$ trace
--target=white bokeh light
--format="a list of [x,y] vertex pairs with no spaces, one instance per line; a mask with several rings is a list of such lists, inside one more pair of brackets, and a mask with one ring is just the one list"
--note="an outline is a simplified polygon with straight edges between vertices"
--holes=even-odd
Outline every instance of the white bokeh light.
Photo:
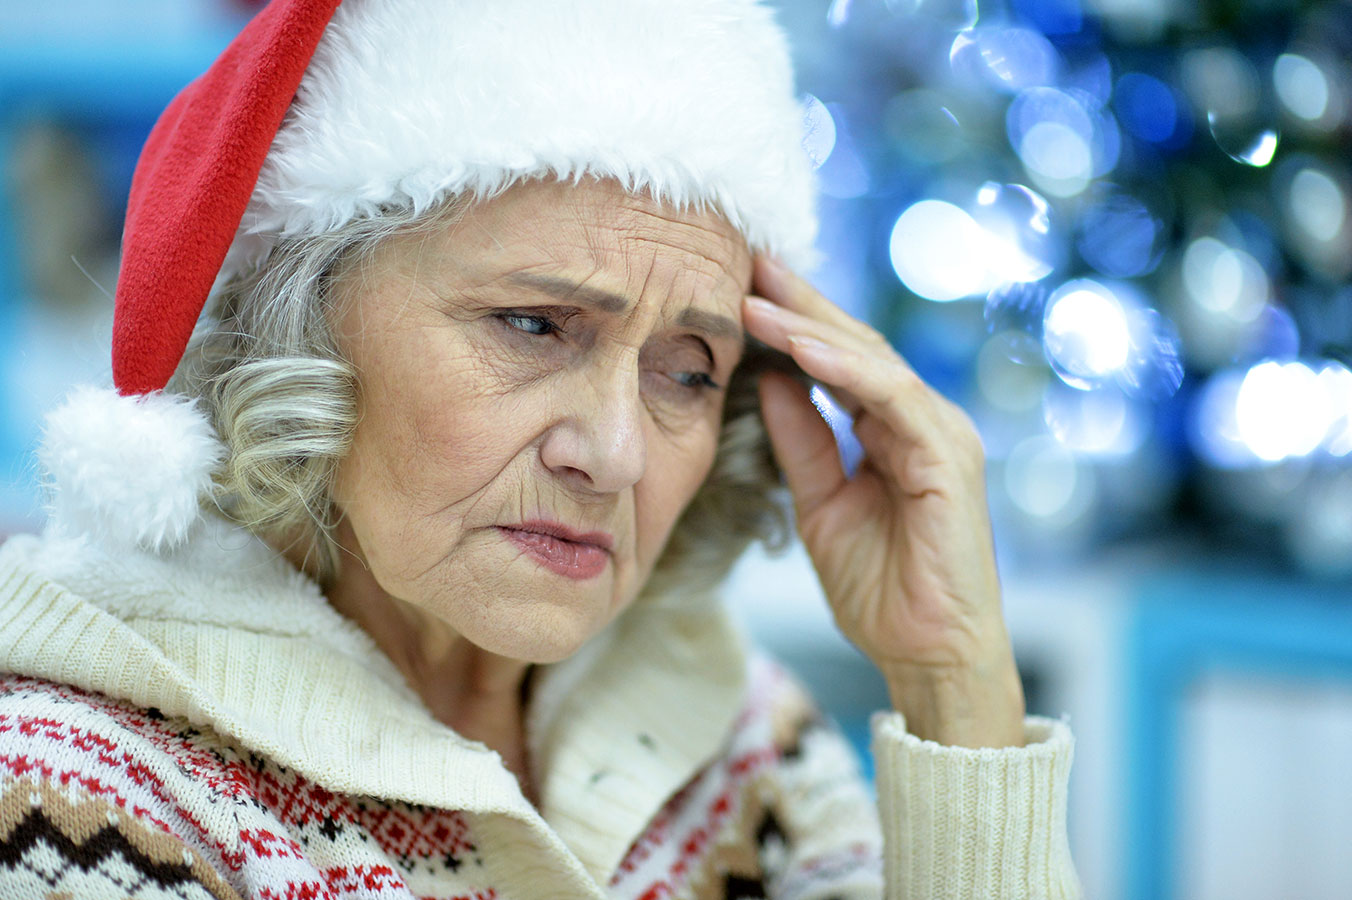
[[820,167],[830,156],[836,144],[837,130],[835,122],[828,108],[814,95],[806,94],[800,103],[803,119],[803,129],[802,146],[814,168]]
[[983,252],[986,242],[986,233],[968,213],[955,205],[944,201],[929,199],[912,204],[898,219],[892,230],[890,241],[890,257],[894,270],[904,285],[919,296],[936,301],[951,301],[983,291],[989,279]]
[[1219,44],[1190,50],[1181,57],[1180,73],[1182,84],[1196,107],[1207,111],[1211,119],[1232,119],[1248,117],[1259,106],[1261,91],[1260,77],[1250,61],[1234,47]]
[[1071,386],[1081,388],[1120,371],[1127,362],[1131,346],[1131,333],[1126,313],[1117,297],[1104,286],[1089,278],[1064,283],[1048,300],[1044,320],[1044,348],[1057,373]]
[[1342,232],[1347,216],[1347,202],[1342,190],[1334,179],[1318,169],[1307,167],[1300,170],[1293,178],[1290,186],[1289,205],[1291,217],[1304,232],[1317,241],[1327,243],[1334,241]]
[[1053,438],[1043,435],[1024,439],[1012,448],[1004,464],[1003,481],[1006,492],[1016,508],[1032,519],[1049,528],[1063,528],[1079,520],[1092,506],[1097,490],[1092,470],[1077,459],[1073,453]]
[[1330,89],[1328,79],[1318,65],[1306,57],[1288,53],[1278,57],[1273,66],[1273,80],[1276,93],[1283,104],[1292,114],[1305,121],[1316,121],[1322,118],[1327,110],[1330,98]]
[[1213,466],[1226,469],[1242,468],[1255,462],[1255,456],[1241,438],[1236,420],[1237,397],[1246,372],[1239,369],[1226,369],[1211,376],[1203,385],[1189,421],[1189,436],[1193,448],[1201,458]]
[[1046,277],[1055,268],[1046,257],[1051,238],[1050,205],[1038,193],[1020,184],[1003,185],[988,181],[978,190],[973,216],[983,233],[982,260],[988,271],[987,291],[1000,284],[1034,282]]
[[1090,93],[1072,88],[1035,87],[1021,92],[1010,105],[1006,113],[1006,129],[1008,138],[1034,183],[1043,191],[1058,197],[1070,197],[1081,193],[1095,177],[1107,174],[1117,163],[1120,153],[1120,132],[1113,118]]
[[1334,410],[1326,386],[1312,369],[1303,363],[1267,361],[1254,366],[1245,375],[1235,398],[1235,422],[1240,439],[1259,460],[1275,462],[1294,457],[1308,456],[1322,444],[1333,422]]
[[1233,248],[1210,236],[1193,241],[1184,253],[1182,272],[1184,285],[1189,296],[1200,306],[1210,312],[1221,313],[1237,323],[1253,322],[1267,305],[1270,294],[1269,279],[1261,264],[1247,252]]
[[[1086,138],[1068,125],[1053,121],[1036,122],[1024,135],[1018,149],[1020,157],[1032,171],[1058,182],[1087,182],[1092,172],[1092,151]],[[1061,195],[1068,195],[1079,191],[1067,191]]]
[[1318,376],[1330,404],[1330,423],[1324,445],[1326,452],[1335,457],[1345,457],[1352,452],[1352,371],[1339,362],[1327,362],[1319,369]]

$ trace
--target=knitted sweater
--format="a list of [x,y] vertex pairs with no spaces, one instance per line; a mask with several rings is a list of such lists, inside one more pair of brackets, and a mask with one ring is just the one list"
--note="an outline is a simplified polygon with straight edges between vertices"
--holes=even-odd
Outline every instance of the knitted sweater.
[[752,897],[1059,898],[1080,896],[1065,837],[1065,792],[1073,745],[1064,723],[1030,717],[1024,748],[968,750],[917,740],[896,712],[876,715],[873,724],[877,803],[861,780],[848,745],[783,670],[744,647],[718,606],[642,601],[568,661],[543,670],[527,718],[528,753],[540,790],[538,806],[527,801],[497,755],[437,722],[366,635],[329,606],[316,586],[255,539],[218,520],[206,520],[182,549],[157,555],[57,533],[13,538],[0,549],[0,672],[0,748],[0,900],[39,898],[581,898]]

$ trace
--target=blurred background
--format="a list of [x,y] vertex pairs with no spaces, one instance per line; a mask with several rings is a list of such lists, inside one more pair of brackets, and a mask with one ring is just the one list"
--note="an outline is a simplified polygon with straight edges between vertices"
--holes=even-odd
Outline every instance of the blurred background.
[[[1352,3],[1345,0],[782,0],[777,4],[797,54],[806,143],[822,181],[823,263],[812,277],[831,298],[880,327],[924,377],[971,412],[988,449],[988,485],[1011,625],[1032,712],[1069,717],[1078,739],[1070,812],[1071,843],[1089,898],[1346,898],[1352,889],[1352,433]],[[0,0],[0,533],[40,527],[41,503],[32,453],[43,412],[79,381],[105,381],[121,210],[140,144],[162,105],[216,55],[256,4],[233,0],[53,0],[43,5]],[[878,679],[834,630],[801,551],[771,561],[753,551],[735,573],[728,597],[752,631],[805,678],[862,749],[870,710],[886,703]],[[859,453],[840,428],[845,459]]]

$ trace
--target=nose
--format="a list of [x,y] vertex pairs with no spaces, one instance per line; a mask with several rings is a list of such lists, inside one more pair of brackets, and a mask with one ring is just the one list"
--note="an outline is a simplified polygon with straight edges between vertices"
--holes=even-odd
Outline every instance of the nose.
[[646,467],[645,409],[642,402],[637,366],[631,360],[629,365],[617,364],[580,373],[560,391],[558,413],[541,446],[541,460],[548,469],[573,484],[600,493],[613,493],[632,486],[642,477]]

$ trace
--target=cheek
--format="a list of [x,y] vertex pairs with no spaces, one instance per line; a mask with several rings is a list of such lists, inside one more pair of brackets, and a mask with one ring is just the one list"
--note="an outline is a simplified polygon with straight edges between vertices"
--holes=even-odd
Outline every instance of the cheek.
[[354,355],[360,374],[359,422],[350,452],[339,467],[334,495],[368,553],[408,555],[440,550],[458,538],[462,524],[497,478],[530,441],[529,424],[534,421],[532,392],[503,391],[498,379],[476,358],[444,333],[413,333],[393,348],[368,339],[360,356]]
[[651,443],[647,470],[644,477],[636,487],[636,505],[640,561],[646,571],[655,563],[680,516],[706,479],[713,465],[719,432],[716,424],[692,428],[687,434],[691,440],[673,443],[667,435],[656,454]]

